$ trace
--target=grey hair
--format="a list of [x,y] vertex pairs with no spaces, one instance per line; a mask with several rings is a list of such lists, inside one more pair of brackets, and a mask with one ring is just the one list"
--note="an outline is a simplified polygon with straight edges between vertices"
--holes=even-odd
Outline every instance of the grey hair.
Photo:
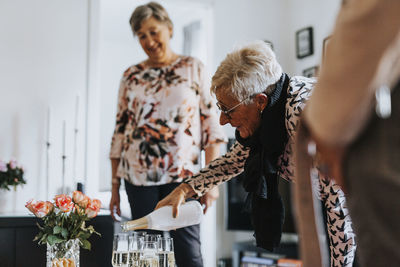
[[158,21],[165,24],[172,30],[173,28],[173,24],[167,12],[163,6],[158,3],[154,2],[149,2],[149,3],[142,5],[138,6],[134,11],[131,16],[130,21],[129,20],[134,36],[140,30],[142,22],[147,19],[151,17],[153,17]]
[[[282,69],[279,63],[277,62],[276,57],[269,44],[262,41],[256,41],[239,48],[228,54],[218,67],[212,79],[211,92],[215,94],[218,91],[222,90],[226,93],[234,97],[239,101],[242,101],[258,93],[265,93],[269,96],[275,89],[275,85],[282,75]],[[245,100],[243,104],[249,104],[252,99]]]

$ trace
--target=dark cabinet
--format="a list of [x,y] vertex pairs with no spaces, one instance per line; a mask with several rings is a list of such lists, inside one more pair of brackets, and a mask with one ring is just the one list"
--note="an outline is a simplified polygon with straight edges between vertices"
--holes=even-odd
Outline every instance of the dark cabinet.
[[[41,267],[46,266],[46,245],[39,246],[36,242],[32,241],[38,230],[36,223],[41,220],[32,216],[8,216],[2,215],[0,218],[0,267]],[[112,244],[114,224],[112,218],[108,215],[100,215],[91,220],[89,224],[93,226],[102,236],[93,235],[89,240],[92,244],[92,248],[90,252],[81,248],[80,252],[80,266],[85,267],[111,267]]]

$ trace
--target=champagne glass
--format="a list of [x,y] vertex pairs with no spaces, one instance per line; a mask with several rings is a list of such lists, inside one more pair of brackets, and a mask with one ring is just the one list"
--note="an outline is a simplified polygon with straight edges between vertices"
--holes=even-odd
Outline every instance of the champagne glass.
[[144,241],[147,242],[158,242],[158,238],[159,240],[162,236],[159,234],[146,234],[144,238]]
[[119,233],[119,234],[114,235],[113,244],[113,248],[112,263],[113,267],[128,267],[129,256],[128,253],[128,234],[123,234]]
[[131,267],[139,267],[139,262],[142,252],[144,245],[144,237],[134,233],[133,235],[129,235],[128,240],[129,263],[128,266]]
[[174,249],[173,242],[173,238],[167,237],[165,238],[159,238],[158,241],[158,249],[159,263],[159,267],[175,267]]
[[155,241],[145,241],[144,243],[143,250],[143,254],[140,259],[139,262],[139,267],[159,267],[159,263],[158,256],[157,251],[158,253],[158,243]]
[[132,234],[136,236],[143,237],[144,238],[147,234],[147,232],[143,231],[133,231]]

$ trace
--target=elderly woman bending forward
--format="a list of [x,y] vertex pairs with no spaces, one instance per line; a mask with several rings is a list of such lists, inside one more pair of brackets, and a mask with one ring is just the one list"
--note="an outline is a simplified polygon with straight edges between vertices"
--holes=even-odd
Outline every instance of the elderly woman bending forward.
[[[284,73],[273,52],[266,43],[259,41],[243,47],[229,54],[220,65],[212,79],[211,91],[215,94],[218,101],[217,105],[221,111],[220,124],[224,125],[229,123],[236,128],[236,142],[226,154],[213,161],[197,174],[188,178],[169,195],[159,202],[156,208],[168,205],[173,205],[173,215],[178,216],[179,206],[189,197],[202,196],[205,192],[243,172],[244,176],[243,185],[249,196],[247,200],[251,207],[251,214],[257,245],[270,250],[279,245],[284,217],[282,201],[278,191],[279,177],[292,182],[294,175],[292,152],[293,140],[300,113],[304,107],[306,101],[310,96],[316,80],[303,77],[289,77]],[[331,266],[352,266],[356,246],[350,217],[348,213],[344,194],[338,185],[333,181],[316,172],[313,178],[318,186],[318,195],[326,211],[326,223],[330,246]]]

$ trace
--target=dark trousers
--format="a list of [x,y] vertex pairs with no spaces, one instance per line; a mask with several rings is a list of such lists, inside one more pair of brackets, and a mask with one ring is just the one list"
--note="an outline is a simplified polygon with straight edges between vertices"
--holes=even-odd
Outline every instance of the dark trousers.
[[[179,267],[203,267],[203,262],[201,253],[200,232],[200,225],[196,225],[178,229],[169,232],[174,241],[174,248],[176,263]],[[132,213],[132,219],[136,219],[144,216],[153,211],[157,203],[171,192],[175,188],[180,184],[178,183],[173,183],[156,186],[135,186],[126,182],[125,184],[126,190]]]

